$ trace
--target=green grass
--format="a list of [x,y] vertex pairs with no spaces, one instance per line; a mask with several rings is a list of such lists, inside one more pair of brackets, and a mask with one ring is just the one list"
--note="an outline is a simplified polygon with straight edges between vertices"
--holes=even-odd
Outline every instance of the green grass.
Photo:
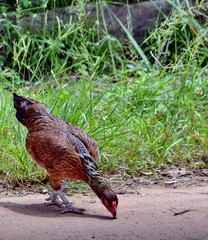
[[[14,25],[7,19],[4,24],[4,31],[8,33],[0,38],[3,54],[0,59],[0,171],[2,180],[12,184],[16,183],[21,184],[27,181],[36,182],[45,182],[48,178],[44,170],[37,167],[32,161],[25,148],[26,128],[16,120],[13,106],[12,95],[14,91],[26,96],[34,98],[46,104],[53,114],[80,127],[99,142],[100,152],[99,166],[103,171],[111,173],[119,173],[125,176],[136,176],[146,169],[150,169],[154,172],[161,163],[185,165],[191,168],[197,164],[202,167],[208,167],[208,130],[207,125],[208,100],[207,37],[208,31],[206,25],[201,23],[194,19],[193,9],[186,13],[179,5],[173,15],[154,30],[144,44],[140,46],[136,43],[127,27],[122,25],[128,37],[128,46],[124,45],[106,32],[98,33],[95,25],[88,29],[82,20],[83,2],[79,4],[80,19],[69,26],[59,24],[58,28],[52,34],[46,30],[38,34],[25,32],[19,25]],[[21,17],[24,11],[19,3],[18,11],[14,13]],[[190,20],[187,23],[187,13]],[[130,58],[125,55],[128,51]]]

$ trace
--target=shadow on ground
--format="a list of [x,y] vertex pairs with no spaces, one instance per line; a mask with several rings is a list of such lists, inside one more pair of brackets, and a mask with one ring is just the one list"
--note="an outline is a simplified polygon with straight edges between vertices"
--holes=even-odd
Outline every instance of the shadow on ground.
[[102,220],[109,220],[113,218],[109,216],[107,216],[94,214],[90,214],[86,212],[82,214],[71,213],[67,213],[61,214],[61,208],[54,206],[45,206],[47,205],[42,203],[36,204],[23,204],[11,202],[0,202],[0,206],[4,208],[8,209],[13,212],[18,213],[25,215],[29,215],[38,217],[42,217],[51,218],[49,217],[56,218],[71,217],[90,218],[96,218]]

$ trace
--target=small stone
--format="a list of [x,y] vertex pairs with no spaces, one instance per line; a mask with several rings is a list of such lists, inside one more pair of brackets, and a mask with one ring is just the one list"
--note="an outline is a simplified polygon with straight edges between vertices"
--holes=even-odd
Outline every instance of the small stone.
[[48,190],[47,189],[43,189],[42,192],[42,194],[44,194],[48,193]]

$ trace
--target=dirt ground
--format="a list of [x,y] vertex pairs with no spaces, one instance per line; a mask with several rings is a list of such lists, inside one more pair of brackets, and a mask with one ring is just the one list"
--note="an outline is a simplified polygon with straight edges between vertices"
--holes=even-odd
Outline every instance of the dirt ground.
[[208,239],[208,183],[185,186],[170,187],[160,186],[138,186],[118,192],[119,201],[118,214],[118,219],[112,220],[110,213],[102,205],[95,195],[90,192],[87,194],[77,194],[72,196],[68,196],[69,200],[77,207],[84,207],[87,211],[83,215],[68,213],[64,214],[60,214],[61,209],[55,206],[45,206],[44,204],[47,194],[42,194],[38,193],[32,194],[26,194],[22,197],[18,196],[0,195],[0,240],[38,240],[42,239],[59,240],[67,240],[71,239],[76,240],[88,240],[92,239],[107,240],[128,239],[132,240],[136,239],[143,240],[203,240]]

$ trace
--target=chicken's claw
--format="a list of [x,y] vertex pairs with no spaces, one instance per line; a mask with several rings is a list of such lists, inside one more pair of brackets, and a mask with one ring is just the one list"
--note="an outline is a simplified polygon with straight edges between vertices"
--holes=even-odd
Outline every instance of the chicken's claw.
[[87,210],[83,208],[76,208],[72,206],[68,207],[64,210],[60,212],[62,214],[70,212],[71,213],[83,214],[84,210],[85,211]]

